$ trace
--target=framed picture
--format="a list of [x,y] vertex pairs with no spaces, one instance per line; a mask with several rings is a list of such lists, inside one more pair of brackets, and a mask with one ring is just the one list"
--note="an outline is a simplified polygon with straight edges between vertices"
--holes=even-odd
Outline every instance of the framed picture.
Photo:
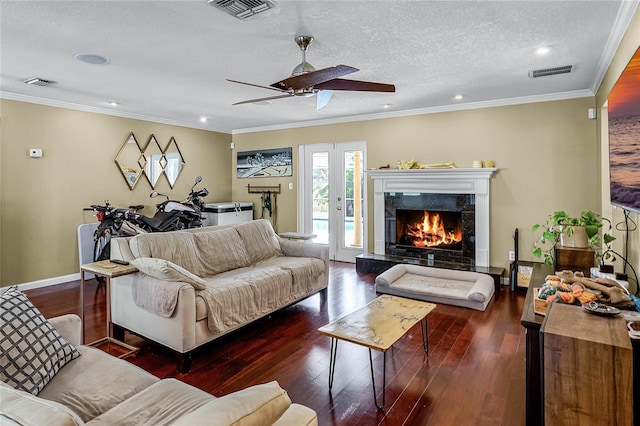
[[237,178],[262,177],[281,177],[292,176],[292,147],[280,148],[263,150],[245,151],[237,153]]

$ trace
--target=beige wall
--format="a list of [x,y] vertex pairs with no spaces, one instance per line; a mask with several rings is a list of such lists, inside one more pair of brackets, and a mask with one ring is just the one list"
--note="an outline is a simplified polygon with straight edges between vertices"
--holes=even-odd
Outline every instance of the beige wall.
[[[604,215],[611,218],[614,224],[623,229],[624,217],[624,211],[618,208],[614,208],[610,205],[608,158],[609,151],[606,117],[607,112],[606,105],[607,98],[616,81],[635,53],[640,47],[640,7],[636,12],[611,63],[596,95],[596,105],[598,112],[598,127],[599,145],[601,150],[602,198],[602,210]],[[637,229],[629,234],[627,260],[640,275],[640,230]],[[615,230],[613,235],[618,239],[613,244],[613,248],[616,252],[624,254],[625,239],[624,232]],[[629,216],[636,224],[640,224],[640,215],[632,213]],[[622,262],[617,262],[615,271],[622,271]],[[632,274],[628,268],[627,273]]]
[[[600,162],[596,134],[596,121],[587,119],[587,109],[594,107],[594,97],[571,100],[423,115],[275,131],[233,135],[236,150],[293,146],[295,169],[298,164],[297,145],[330,142],[367,141],[368,150],[368,168],[389,164],[394,165],[397,160],[415,159],[422,163],[453,161],[460,167],[470,167],[473,159],[494,160],[500,171],[491,181],[491,265],[508,268],[508,251],[513,249],[512,235],[515,228],[520,228],[520,259],[532,259],[530,248],[533,242],[531,225],[544,220],[547,214],[560,209],[575,213],[585,210],[601,211]],[[278,199],[279,216],[278,221],[280,231],[296,230],[296,191],[284,190],[284,195]],[[246,184],[275,184],[296,181],[295,177],[289,178],[232,179],[234,199],[246,198]],[[372,233],[372,200],[370,196],[369,203],[369,232]],[[369,241],[369,251],[373,251],[373,237]],[[369,181],[369,194],[373,189]]]
[[[124,207],[133,204],[143,204],[147,207],[141,212],[150,216],[155,213],[154,200],[148,197],[152,189],[143,176],[134,189],[130,191],[114,162],[114,158],[130,132],[134,132],[139,143],[144,147],[152,132],[163,148],[173,135],[187,164],[172,191],[163,176],[157,189],[173,198],[184,199],[197,175],[204,177],[201,185],[209,189],[208,202],[228,200],[230,196],[230,135],[79,111],[6,100],[1,100],[2,125],[0,129],[0,172],[1,286],[68,275],[79,271],[76,230],[79,224],[97,221],[91,212],[84,212],[83,208],[93,204],[103,204],[106,198],[114,205]],[[31,159],[28,154],[28,148],[42,148],[45,155],[39,159]]]

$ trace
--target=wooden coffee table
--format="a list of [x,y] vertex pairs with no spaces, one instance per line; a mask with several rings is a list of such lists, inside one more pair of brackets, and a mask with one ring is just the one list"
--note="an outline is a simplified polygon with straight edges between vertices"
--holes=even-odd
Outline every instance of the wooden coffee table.
[[[384,295],[375,299],[365,306],[318,329],[321,334],[331,337],[331,347],[329,381],[329,389],[331,390],[334,378],[338,339],[361,345],[369,349],[372,382],[375,406],[382,410],[385,404],[386,386],[386,351],[409,331],[416,323],[420,322],[421,328],[424,352],[428,354],[428,327],[427,316],[436,306],[436,304],[389,295]],[[371,349],[383,351],[383,375],[382,404],[378,405]]]

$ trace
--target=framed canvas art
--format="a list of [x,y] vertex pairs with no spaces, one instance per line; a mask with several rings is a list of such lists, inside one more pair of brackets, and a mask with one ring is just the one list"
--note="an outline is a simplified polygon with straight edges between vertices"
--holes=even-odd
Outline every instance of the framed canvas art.
[[262,150],[245,151],[237,153],[237,178],[263,177],[281,177],[292,176],[292,147],[281,148]]

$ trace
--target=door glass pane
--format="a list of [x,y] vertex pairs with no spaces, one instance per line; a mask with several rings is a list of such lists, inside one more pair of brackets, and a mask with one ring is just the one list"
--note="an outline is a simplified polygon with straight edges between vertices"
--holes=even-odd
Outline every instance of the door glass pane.
[[362,195],[363,182],[362,161],[363,156],[361,151],[349,151],[344,153],[344,169],[345,173],[344,182],[344,190],[343,199],[345,200],[344,211],[344,246],[361,248],[363,244],[362,241],[363,223],[362,216],[363,212]]
[[329,240],[329,166],[328,161],[329,159],[328,152],[316,152],[312,154],[312,178],[313,214],[312,218],[313,228],[313,233],[317,235],[314,242],[328,244]]

